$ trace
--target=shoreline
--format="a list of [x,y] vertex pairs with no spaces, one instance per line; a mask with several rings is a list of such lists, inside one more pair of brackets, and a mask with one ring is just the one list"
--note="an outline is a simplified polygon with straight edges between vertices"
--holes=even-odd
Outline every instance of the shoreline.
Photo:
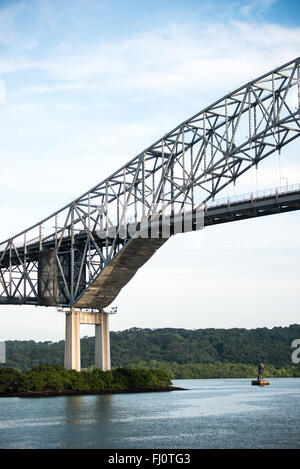
[[114,394],[137,393],[158,392],[183,391],[188,389],[172,386],[167,386],[163,387],[158,387],[136,388],[132,388],[120,390],[120,389],[107,388],[107,389],[96,391],[91,391],[85,390],[77,391],[71,390],[53,391],[49,390],[45,391],[30,391],[26,392],[10,393],[0,394],[0,398],[15,397],[54,397],[65,396],[88,395],[97,395]]

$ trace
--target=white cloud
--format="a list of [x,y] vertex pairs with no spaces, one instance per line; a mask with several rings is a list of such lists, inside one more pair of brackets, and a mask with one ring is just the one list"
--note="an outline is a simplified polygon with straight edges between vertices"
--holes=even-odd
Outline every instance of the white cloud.
[[15,20],[17,16],[23,8],[24,5],[21,3],[12,4],[7,6],[0,9],[0,43],[6,45],[11,45],[15,37],[15,30],[14,26]]
[[[167,25],[163,32],[159,30],[136,35],[124,40],[118,40],[102,43],[74,54],[73,50],[67,52],[65,48],[55,50],[55,56],[34,62],[23,61],[23,68],[31,67],[47,73],[53,84],[29,86],[24,89],[29,92],[44,93],[48,92],[95,88],[117,92],[150,92],[160,94],[175,95],[179,93],[201,95],[209,93],[214,98],[217,92],[223,94],[267,71],[298,56],[300,44],[300,28],[289,28],[274,24],[260,24],[232,21],[227,23]],[[22,60],[15,67],[22,68]],[[6,65],[9,71],[13,64]],[[5,69],[4,63],[1,69]]]
[[277,2],[277,0],[252,0],[247,3],[240,8],[241,13],[245,15],[250,15],[254,11],[258,14],[265,13],[271,6]]
[[0,79],[0,104],[4,104],[6,101],[6,85],[4,80]]

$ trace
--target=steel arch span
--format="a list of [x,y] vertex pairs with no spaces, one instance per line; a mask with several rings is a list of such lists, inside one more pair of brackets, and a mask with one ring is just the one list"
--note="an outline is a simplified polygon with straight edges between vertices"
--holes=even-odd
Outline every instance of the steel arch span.
[[[207,214],[207,207],[217,194],[251,168],[281,149],[300,135],[300,57],[291,61],[233,91],[176,127],[107,178],[71,203],[28,229],[0,243],[0,304],[27,304],[102,309],[112,302],[121,289],[166,240],[162,229],[165,219],[173,234],[176,217],[183,217],[187,212],[192,222],[192,229],[197,229],[197,210],[204,210],[204,221]],[[298,98],[297,109],[291,105],[291,97],[296,90]],[[156,219],[156,236],[148,227]],[[299,209],[299,194],[297,199],[291,209]],[[149,234],[149,229],[153,236],[137,236],[142,232]]]

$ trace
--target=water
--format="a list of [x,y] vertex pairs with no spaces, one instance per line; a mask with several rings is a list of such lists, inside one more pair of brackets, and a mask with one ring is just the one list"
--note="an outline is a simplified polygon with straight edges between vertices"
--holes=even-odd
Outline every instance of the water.
[[263,387],[251,386],[249,379],[200,380],[173,380],[174,385],[187,388],[189,391],[179,391],[137,394],[122,394],[91,396],[66,396],[47,398],[0,398],[0,448],[87,448],[130,449],[223,448],[300,448],[300,378],[271,379],[270,386]]

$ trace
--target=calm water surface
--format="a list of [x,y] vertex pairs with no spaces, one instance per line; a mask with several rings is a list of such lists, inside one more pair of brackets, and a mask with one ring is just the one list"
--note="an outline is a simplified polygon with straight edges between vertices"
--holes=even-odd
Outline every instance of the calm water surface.
[[174,385],[187,388],[190,390],[158,393],[55,397],[51,398],[0,398],[0,448],[106,448],[110,449],[197,448],[300,448],[300,378],[271,379],[271,385],[266,387],[251,386],[250,379],[203,380],[173,380]]

